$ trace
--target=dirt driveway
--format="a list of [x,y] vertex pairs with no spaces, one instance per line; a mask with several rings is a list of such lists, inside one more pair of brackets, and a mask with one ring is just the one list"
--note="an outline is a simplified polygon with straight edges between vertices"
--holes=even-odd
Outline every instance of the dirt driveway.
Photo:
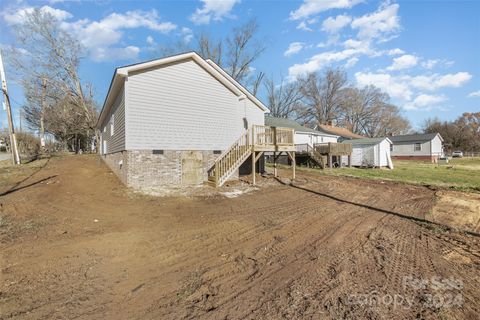
[[434,192],[426,188],[399,184],[301,174],[295,187],[278,184],[231,199],[220,196],[196,198],[154,198],[129,193],[96,157],[90,156],[72,156],[52,159],[36,173],[19,184],[0,191],[0,319],[407,319],[477,319],[480,312],[480,242],[478,237],[445,230],[437,226],[416,221],[432,211],[435,200]]

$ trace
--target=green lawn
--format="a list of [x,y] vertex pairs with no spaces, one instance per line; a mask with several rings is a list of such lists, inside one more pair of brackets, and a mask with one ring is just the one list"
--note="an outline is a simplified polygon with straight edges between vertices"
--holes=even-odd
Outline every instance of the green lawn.
[[471,191],[480,192],[480,158],[465,158],[461,159],[452,159],[448,165],[439,165],[415,161],[394,161],[394,170],[384,169],[343,168],[319,170],[314,169],[298,168],[301,170],[315,170],[322,174],[342,176],[352,176],[361,178],[391,180],[416,184],[429,185],[451,188],[466,191]]

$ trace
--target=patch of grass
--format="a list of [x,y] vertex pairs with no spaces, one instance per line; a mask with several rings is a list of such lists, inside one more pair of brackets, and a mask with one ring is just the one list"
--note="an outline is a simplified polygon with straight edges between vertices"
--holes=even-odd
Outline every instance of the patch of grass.
[[39,170],[44,166],[48,159],[42,159],[23,164],[17,165],[13,165],[10,160],[0,161],[0,192],[1,192],[21,181]]
[[298,168],[301,170],[315,171],[321,174],[340,176],[349,176],[370,179],[375,179],[396,181],[414,184],[429,185],[439,187],[455,189],[461,191],[480,192],[480,158],[464,158],[460,159],[453,159],[448,165],[440,165],[416,161],[394,161],[394,170],[384,169],[346,168],[328,169],[322,170]]

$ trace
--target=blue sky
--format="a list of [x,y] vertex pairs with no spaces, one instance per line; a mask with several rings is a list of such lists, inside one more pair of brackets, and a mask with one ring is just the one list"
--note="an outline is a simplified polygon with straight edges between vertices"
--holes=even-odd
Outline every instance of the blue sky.
[[[256,71],[262,71],[280,81],[281,77],[291,81],[297,76],[307,72],[322,71],[326,66],[343,67],[347,71],[351,84],[361,87],[372,83],[390,94],[393,103],[398,105],[417,129],[427,117],[437,117],[444,120],[454,119],[464,112],[480,111],[480,1],[373,1],[369,0],[293,1],[202,0],[198,1],[21,1],[3,0],[0,4],[1,33],[0,42],[1,47],[14,45],[11,31],[22,19],[22,14],[35,6],[48,11],[60,20],[62,25],[83,43],[87,51],[81,65],[81,76],[84,81],[94,83],[96,100],[102,104],[115,67],[158,57],[155,47],[181,41],[194,41],[193,37],[201,31],[208,31],[213,37],[220,37],[236,26],[253,17],[257,18],[260,25],[259,38],[268,45],[266,52],[253,65]],[[11,80],[9,87],[17,122],[19,106],[23,103],[22,90]],[[0,125],[6,126],[5,112],[0,109]],[[260,99],[265,100],[261,92]]]

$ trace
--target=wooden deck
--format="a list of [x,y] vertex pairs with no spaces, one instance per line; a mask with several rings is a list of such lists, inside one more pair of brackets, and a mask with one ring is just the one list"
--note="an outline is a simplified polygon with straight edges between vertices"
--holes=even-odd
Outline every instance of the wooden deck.
[[352,145],[350,144],[338,143],[325,143],[323,144],[315,144],[314,147],[316,151],[323,155],[335,155],[339,156],[344,155],[351,155],[352,151]]
[[[275,160],[281,153],[286,152],[288,156],[292,159],[293,177],[295,179],[295,156],[294,129],[256,125],[250,128],[241,136],[224,152],[217,158],[213,166],[208,172],[208,180],[218,187],[224,184],[233,173],[250,157],[252,162],[252,183],[255,184],[255,179],[256,163],[265,152],[273,152]],[[277,175],[276,164],[275,166],[274,174]]]
[[285,151],[293,152],[296,150],[294,142],[294,129],[288,128],[273,127],[265,126],[255,125],[251,128],[252,134],[252,141],[253,151],[262,152],[276,152],[274,151],[281,152]]

